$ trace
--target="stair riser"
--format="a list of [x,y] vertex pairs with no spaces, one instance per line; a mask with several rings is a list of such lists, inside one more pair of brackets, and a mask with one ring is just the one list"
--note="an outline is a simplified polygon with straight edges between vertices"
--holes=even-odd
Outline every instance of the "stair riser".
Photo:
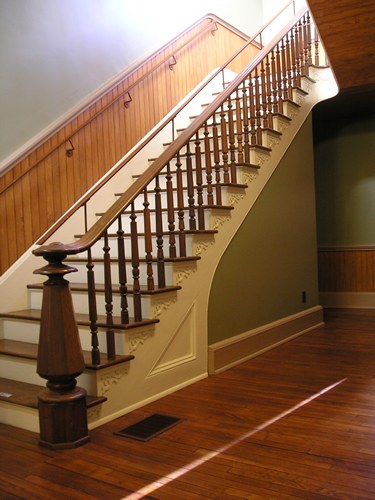
[[[18,341],[38,344],[39,338],[40,323],[35,321],[29,322],[15,319],[13,320],[4,320],[2,330],[3,328],[3,338]],[[80,326],[78,327],[82,350],[91,351],[91,335],[89,327]],[[116,354],[128,354],[126,342],[125,333],[117,331],[115,334]],[[99,347],[101,352],[106,353],[106,342],[105,333],[101,328],[98,333]]]
[[[88,298],[87,293],[83,292],[72,291],[73,304],[75,312],[88,314]],[[154,295],[152,296],[142,295],[141,298],[142,313],[143,317],[148,318],[154,317],[154,308],[158,298]],[[42,290],[30,290],[30,307],[34,309],[40,309],[42,304]],[[106,315],[104,292],[97,292],[97,315]],[[113,316],[120,316],[121,310],[121,299],[119,294],[113,294],[113,299],[112,303],[113,309]],[[129,317],[134,317],[134,310],[133,295],[129,294],[127,297]]]
[[[110,255],[114,260],[118,257],[117,237],[110,237],[108,242],[110,249]],[[92,248],[92,258],[103,258],[103,241],[99,240]],[[187,255],[193,255],[193,235],[189,234],[185,235]],[[138,250],[139,258],[143,259],[146,257],[144,236],[138,240]],[[130,259],[132,255],[130,236],[124,237],[125,253],[126,258]],[[171,243],[169,236],[165,235],[163,239],[163,250],[165,258],[169,256],[169,248]],[[155,235],[152,235],[152,254],[155,258],[157,254],[157,244]],[[142,284],[146,284],[146,270],[143,271],[144,263],[140,263],[140,268]],[[179,237],[176,233],[174,236],[177,256],[181,256],[180,251]],[[132,271],[131,264],[127,263],[127,275],[128,277],[132,276]],[[69,281],[79,282],[75,273],[74,277],[70,274]],[[98,283],[102,283],[103,279],[96,278]],[[97,264],[95,267],[95,274],[97,271]],[[116,270],[116,276],[118,276],[118,270]]]
[[[242,183],[243,176],[248,172],[249,167],[237,166],[236,170],[237,180],[238,183]],[[164,170],[160,175],[159,180],[159,184],[161,189],[166,190],[166,184],[167,180]],[[206,196],[207,188],[207,175],[205,169],[202,169],[202,181],[204,185],[203,190],[204,196]],[[211,182],[214,189],[216,181],[216,172],[214,167],[214,163],[212,163]],[[264,131],[265,142],[264,144],[267,148],[266,142],[269,142],[269,138],[275,137],[274,133],[268,131]],[[171,172],[173,186],[176,186],[176,171]],[[224,178],[224,169],[221,165],[220,172],[220,179],[223,180]],[[183,180],[183,183],[186,187],[186,171],[184,171],[182,176]],[[151,200],[154,207],[153,196],[152,192],[149,196],[149,202],[151,208]],[[193,178],[195,182],[196,176],[196,172],[195,165],[193,165]],[[194,194],[195,200],[197,197],[197,193],[195,188]],[[253,159],[257,157],[253,155]]]
[[[230,205],[230,198],[233,192],[236,187],[221,186],[221,191],[222,205]],[[267,152],[260,154],[254,151],[250,151],[250,164],[259,165],[263,160],[263,155],[268,153]],[[215,173],[213,169],[212,176],[212,186],[213,204],[219,205],[216,192],[215,177]],[[135,201],[135,210],[144,210],[144,200],[142,196],[138,196]],[[155,197],[151,191],[148,196],[149,209],[155,210]],[[167,194],[164,190],[161,194],[161,204],[162,208],[167,208]],[[185,187],[183,198],[183,206],[189,206],[189,203],[187,190]],[[203,205],[208,205],[207,191],[205,187],[202,194],[202,201]],[[174,191],[174,208],[178,207],[177,195]],[[237,183],[241,182],[241,176],[247,169],[243,169],[241,174],[238,176]],[[197,194],[195,194],[195,204],[197,204]],[[154,188],[154,184],[150,186],[150,191]],[[224,180],[221,173],[221,182],[225,181]],[[141,227],[138,231],[142,232]],[[127,229],[123,228],[126,233]],[[165,226],[165,230],[167,230],[167,226]],[[175,217],[177,220],[177,215]]]
[[[185,229],[191,229],[191,220],[195,220],[196,229],[198,226],[198,208],[194,208],[190,210],[186,208],[183,213],[183,221]],[[214,225],[217,213],[219,212],[219,209],[211,209],[204,208],[204,229],[214,229]],[[139,231],[144,231],[144,215],[141,211],[136,214],[137,218],[137,227]],[[129,219],[129,214],[124,214],[122,217],[122,228],[130,232]],[[167,230],[169,226],[167,210],[162,211],[162,227]],[[151,232],[156,233],[156,222],[155,214],[153,211],[150,215]],[[109,234],[116,234],[118,227],[118,222],[116,221],[109,229]],[[176,231],[180,221],[176,212],[175,213],[173,223]],[[152,236],[153,240],[155,240],[155,236]]]
[[[153,192],[155,187],[153,183],[149,185],[149,189],[148,196],[149,209],[155,210],[155,196]],[[160,193],[161,205],[165,209],[167,206],[167,196],[165,184],[159,187],[165,190]],[[143,196],[138,196],[135,202],[135,210],[144,210],[144,201]],[[189,204],[189,198],[186,186],[183,192],[182,205],[187,207]],[[202,200],[203,204],[208,204],[207,190],[204,186],[202,189]],[[173,190],[173,204],[175,211],[178,206],[178,202],[176,189]],[[213,171],[212,178],[212,186],[214,191],[215,174]],[[197,194],[195,190],[194,195],[194,203],[197,204]],[[223,182],[223,178],[221,173],[221,182]],[[204,178],[202,182],[207,182]],[[214,198],[216,203],[216,196],[215,198]]]
[[[39,385],[43,388],[46,384],[46,380],[42,379],[36,372],[37,369],[35,361],[0,355],[0,377],[2,377],[18,381]],[[86,371],[77,378],[78,385],[86,389],[89,394],[96,395],[96,387],[95,374],[88,371]]]
[[[82,262],[68,262],[71,266],[76,268],[77,272],[73,273],[68,276],[68,280],[72,283],[87,283],[87,271],[86,264]],[[104,284],[104,269],[102,264],[98,262],[94,267],[95,281],[98,284]],[[166,283],[168,286],[173,284],[173,267],[172,263],[166,262],[165,267]],[[118,266],[117,262],[111,264],[111,271],[112,283],[114,286],[119,283],[118,274]],[[139,280],[141,285],[147,285],[147,276],[145,267],[142,263],[140,267],[140,273]],[[128,283],[132,283],[132,270],[130,262],[126,267],[126,272]],[[151,266],[153,267],[154,278],[156,282],[157,268],[155,263]]]

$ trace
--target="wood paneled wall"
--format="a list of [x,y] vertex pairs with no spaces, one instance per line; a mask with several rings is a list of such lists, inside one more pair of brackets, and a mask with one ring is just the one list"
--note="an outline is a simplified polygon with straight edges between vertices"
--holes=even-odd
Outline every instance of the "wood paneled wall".
[[[0,274],[2,274],[81,197],[96,182],[204,78],[215,68],[221,66],[245,41],[242,34],[218,22],[212,24],[212,19],[204,18],[195,27],[173,41],[134,70],[93,103],[4,174],[0,179]],[[252,45],[229,67],[237,73],[248,63],[258,50]],[[169,63],[174,62],[173,55],[176,63],[171,70]]]
[[375,246],[359,247],[342,247],[320,248],[318,252],[319,282],[319,292],[375,292]]

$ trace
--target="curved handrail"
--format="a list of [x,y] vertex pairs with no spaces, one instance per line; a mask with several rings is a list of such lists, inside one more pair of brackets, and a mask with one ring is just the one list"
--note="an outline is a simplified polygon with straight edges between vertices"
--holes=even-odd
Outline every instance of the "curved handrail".
[[[241,38],[248,40],[249,37],[214,14],[207,14],[201,18],[183,32],[138,64],[127,73],[123,75],[114,82],[97,97],[55,128],[50,134],[43,138],[43,143],[56,134],[79,115],[92,106],[119,83],[121,80],[128,79],[150,60],[156,57],[181,38],[186,35],[205,21],[211,19],[211,22],[205,26],[190,39],[178,47],[162,60],[143,75],[136,80],[111,101],[104,106],[97,112],[93,114],[90,118],[79,126],[66,138],[58,142],[58,144],[42,156],[25,171],[14,178],[12,183],[0,189],[0,194],[10,187],[16,182],[56,151],[65,144],[71,141],[73,137],[100,116],[113,105],[146,79],[171,59],[176,54],[190,45],[199,37],[218,23],[233,32]],[[13,167],[41,145],[41,140],[38,144],[29,149],[26,153],[10,163],[0,174],[0,178],[4,175]]]
[[[182,105],[177,108],[173,114],[168,115],[168,119],[162,123],[136,147],[129,153],[126,154],[126,158],[100,180],[74,205],[37,241],[37,244],[42,244],[72,215],[80,208],[87,203],[94,194],[100,189],[115,175],[133,158],[165,127],[176,118],[181,111],[201,92],[203,88],[211,82],[215,78],[247,48],[250,44],[254,43],[256,38],[276,20],[286,9],[295,4],[295,0],[291,0],[274,16],[236,51],[227,61],[211,74],[204,84],[195,91]],[[207,14],[207,17],[215,18],[229,27],[230,25],[213,14]]]
[[[33,250],[34,255],[47,257],[49,254],[59,255],[63,258],[68,255],[74,255],[82,252],[90,248],[102,235],[107,229],[144,189],[148,184],[183,147],[207,121],[236,89],[242,82],[262,61],[272,50],[280,39],[281,34],[277,34],[257,55],[252,61],[214,100],[172,143],[149,167],[118,199],[98,221],[77,241],[69,244],[55,243]],[[301,18],[309,9],[304,6],[284,28],[283,32],[287,33]]]

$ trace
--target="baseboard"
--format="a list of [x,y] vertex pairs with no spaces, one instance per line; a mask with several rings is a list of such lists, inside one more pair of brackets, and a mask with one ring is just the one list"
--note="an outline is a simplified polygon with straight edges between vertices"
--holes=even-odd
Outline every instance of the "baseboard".
[[208,374],[205,372],[193,378],[183,382],[175,385],[165,390],[139,401],[136,403],[131,405],[105,417],[101,418],[95,419],[95,411],[93,411],[93,417],[91,420],[89,414],[89,422],[88,426],[90,431],[95,428],[134,411],[171,394],[190,385],[200,381],[207,377]]
[[322,292],[319,294],[321,306],[328,308],[375,308],[375,292]]
[[295,314],[276,321],[211,345],[208,349],[208,356],[209,374],[219,373],[250,359],[263,353],[277,346],[309,331],[323,324],[323,309],[320,305],[299,313]]

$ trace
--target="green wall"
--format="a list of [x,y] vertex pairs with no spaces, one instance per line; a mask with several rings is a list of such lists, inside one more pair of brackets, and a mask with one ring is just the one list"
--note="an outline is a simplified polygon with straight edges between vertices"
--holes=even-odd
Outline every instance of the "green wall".
[[314,125],[315,147],[314,145],[316,178],[318,246],[375,245],[375,114],[367,116],[357,116],[320,120]]
[[[208,318],[209,344],[211,344],[317,305],[318,301],[314,176],[312,141],[312,121],[310,116],[303,126],[223,256],[217,268],[211,287]],[[306,303],[302,303],[302,291],[306,292]]]

